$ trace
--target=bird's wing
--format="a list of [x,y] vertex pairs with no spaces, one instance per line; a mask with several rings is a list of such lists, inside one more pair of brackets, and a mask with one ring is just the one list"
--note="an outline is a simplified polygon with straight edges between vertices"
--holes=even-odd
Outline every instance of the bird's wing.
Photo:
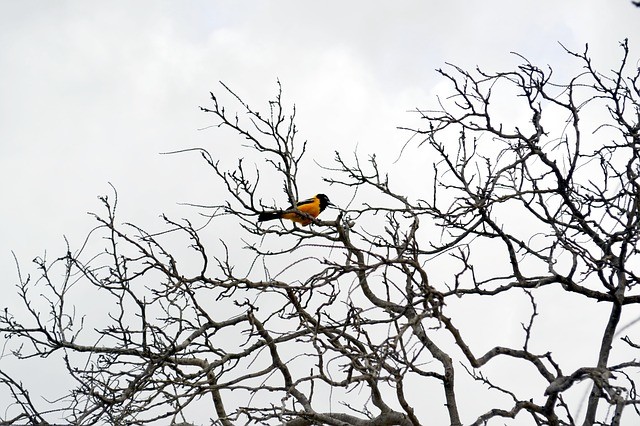
[[[308,199],[307,199],[300,201],[297,202],[297,206],[299,209],[299,207],[304,205],[313,203],[315,200],[315,198],[310,198]],[[287,211],[294,210],[294,206],[288,206],[290,207],[285,210]]]

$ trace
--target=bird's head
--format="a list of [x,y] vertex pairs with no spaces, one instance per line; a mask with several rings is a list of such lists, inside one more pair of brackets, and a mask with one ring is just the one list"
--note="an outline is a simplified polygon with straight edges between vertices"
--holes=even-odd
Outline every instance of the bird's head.
[[331,206],[335,206],[334,204],[330,202],[329,198],[324,194],[318,194],[315,196],[319,199],[320,203],[320,209],[321,211],[325,209],[326,207]]

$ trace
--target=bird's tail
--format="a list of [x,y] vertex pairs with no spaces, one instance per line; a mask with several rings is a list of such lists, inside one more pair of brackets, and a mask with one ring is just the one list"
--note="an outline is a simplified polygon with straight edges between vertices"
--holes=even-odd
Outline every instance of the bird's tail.
[[263,212],[259,214],[258,219],[259,222],[268,221],[277,219],[281,217],[281,213],[277,212]]

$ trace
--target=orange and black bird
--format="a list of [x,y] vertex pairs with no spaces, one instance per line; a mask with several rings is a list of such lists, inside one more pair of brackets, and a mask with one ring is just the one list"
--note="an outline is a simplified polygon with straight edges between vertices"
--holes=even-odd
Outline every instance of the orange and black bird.
[[[328,206],[333,205],[325,194],[318,194],[313,197],[296,203],[296,207],[292,206],[285,210],[269,212],[263,212],[259,214],[258,219],[259,222],[268,221],[278,219],[287,219],[299,223],[303,226],[309,225],[313,220],[310,218],[315,218]],[[306,214],[306,215],[299,213],[301,212]]]

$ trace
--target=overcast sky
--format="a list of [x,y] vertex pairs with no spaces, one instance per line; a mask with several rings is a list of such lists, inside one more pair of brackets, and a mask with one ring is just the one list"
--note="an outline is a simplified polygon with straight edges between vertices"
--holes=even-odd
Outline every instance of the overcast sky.
[[[52,256],[63,253],[65,234],[77,246],[94,222],[85,212],[100,209],[96,196],[110,193],[109,181],[119,190],[122,218],[145,226],[163,212],[187,217],[190,213],[177,202],[211,203],[215,198],[201,164],[193,156],[159,156],[160,152],[200,146],[218,155],[238,156],[216,131],[205,129],[213,120],[197,108],[208,105],[208,91],[219,90],[218,81],[222,80],[259,109],[275,94],[277,78],[283,83],[285,99],[297,105],[301,138],[308,139],[314,153],[322,160],[331,158],[333,150],[396,153],[408,136],[395,128],[415,121],[409,110],[431,105],[443,82],[434,70],[448,61],[468,68],[478,65],[488,70],[506,70],[520,62],[511,52],[516,51],[542,66],[549,64],[562,73],[569,61],[559,44],[581,51],[588,42],[596,63],[608,70],[619,58],[618,42],[629,37],[633,58],[640,58],[640,11],[627,0],[457,1],[121,1],[0,1],[0,290],[6,301],[16,278],[12,249],[28,273],[31,259],[48,251]],[[323,191],[320,180],[303,174],[301,190],[308,195]]]
[[209,90],[218,90],[217,81],[224,81],[259,108],[275,93],[277,77],[283,82],[286,98],[298,106],[301,137],[318,146],[327,146],[328,159],[333,149],[351,150],[355,144],[369,152],[401,144],[407,136],[394,128],[413,121],[407,110],[428,106],[441,79],[433,70],[448,61],[465,66],[480,65],[488,69],[505,69],[519,62],[508,52],[517,51],[535,62],[561,68],[567,59],[557,42],[579,50],[588,42],[596,60],[606,64],[619,58],[618,42],[628,36],[635,52],[639,51],[639,11],[623,0],[437,2],[399,1],[312,2],[306,1],[69,2],[1,1],[0,6],[0,183],[0,264],[10,284],[13,269],[10,249],[23,261],[60,247],[63,234],[76,242],[93,223],[84,212],[98,208],[96,196],[110,192],[108,181],[120,190],[122,212],[143,221],[163,211],[173,211],[177,201],[210,201],[207,186],[200,181],[195,159],[160,156],[159,152],[195,146],[216,150],[216,131],[198,131],[212,121],[196,107],[207,104]]

